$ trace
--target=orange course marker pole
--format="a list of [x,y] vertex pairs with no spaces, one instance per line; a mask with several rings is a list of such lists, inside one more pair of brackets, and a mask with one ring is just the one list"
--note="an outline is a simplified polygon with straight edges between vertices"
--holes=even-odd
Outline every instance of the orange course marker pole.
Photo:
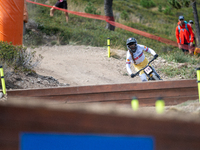
[[8,42],[12,42],[13,45],[22,45],[23,43],[23,18],[24,4],[24,0],[0,0],[0,41]]

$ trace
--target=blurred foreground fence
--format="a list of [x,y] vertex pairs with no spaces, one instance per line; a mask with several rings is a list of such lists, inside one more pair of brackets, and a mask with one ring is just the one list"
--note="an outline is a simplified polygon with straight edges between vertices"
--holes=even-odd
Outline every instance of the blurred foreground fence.
[[[160,119],[156,118],[138,116],[124,115],[117,114],[113,113],[104,114],[87,111],[82,110],[80,104],[80,110],[66,109],[54,109],[42,106],[31,105],[30,102],[23,105],[14,105],[10,104],[0,103],[0,150],[17,150],[21,148],[20,145],[21,141],[20,136],[23,133],[32,133],[44,135],[47,134],[70,134],[83,135],[85,134],[119,136],[136,136],[141,137],[145,136],[154,138],[154,149],[159,150],[186,150],[190,149],[195,150],[200,150],[200,129],[199,131],[200,123],[196,122],[183,121],[176,119],[168,119],[160,117]],[[56,150],[65,149],[58,146]],[[90,145],[89,141],[86,145]],[[50,143],[42,143],[45,144],[52,144]]]

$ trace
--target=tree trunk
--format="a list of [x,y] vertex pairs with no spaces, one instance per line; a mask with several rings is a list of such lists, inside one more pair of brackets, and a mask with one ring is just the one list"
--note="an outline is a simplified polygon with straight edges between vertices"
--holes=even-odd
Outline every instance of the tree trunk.
[[196,6],[196,1],[194,0],[192,2],[193,12],[195,24],[196,32],[196,37],[198,40],[198,46],[200,43],[200,36],[199,23],[198,14]]
[[[112,5],[113,0],[104,0],[104,9],[105,15],[107,18],[107,20],[112,21],[114,22],[114,18],[113,14]],[[108,29],[114,31],[115,30],[115,26],[114,26],[107,22],[106,29]]]

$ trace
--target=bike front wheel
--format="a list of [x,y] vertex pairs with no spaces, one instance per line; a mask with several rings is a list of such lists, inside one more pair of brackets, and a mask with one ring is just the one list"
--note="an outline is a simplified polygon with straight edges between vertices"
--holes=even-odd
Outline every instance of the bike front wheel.
[[155,80],[162,80],[160,76],[158,74],[154,73],[152,74],[153,76],[151,77]]

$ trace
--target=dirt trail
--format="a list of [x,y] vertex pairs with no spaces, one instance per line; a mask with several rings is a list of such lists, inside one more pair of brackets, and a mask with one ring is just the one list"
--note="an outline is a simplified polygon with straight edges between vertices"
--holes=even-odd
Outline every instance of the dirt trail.
[[136,77],[133,79],[128,76],[125,65],[126,51],[122,50],[112,50],[110,51],[118,55],[117,56],[121,57],[117,59],[112,57],[110,58],[107,57],[107,48],[96,47],[86,46],[78,46],[67,45],[63,46],[55,46],[49,47],[45,46],[34,49],[37,53],[37,54],[41,54],[44,58],[42,61],[40,66],[36,68],[36,73],[47,76],[51,76],[58,80],[61,83],[65,83],[71,86],[95,85],[110,84],[130,83],[137,82],[141,82],[139,77]]

